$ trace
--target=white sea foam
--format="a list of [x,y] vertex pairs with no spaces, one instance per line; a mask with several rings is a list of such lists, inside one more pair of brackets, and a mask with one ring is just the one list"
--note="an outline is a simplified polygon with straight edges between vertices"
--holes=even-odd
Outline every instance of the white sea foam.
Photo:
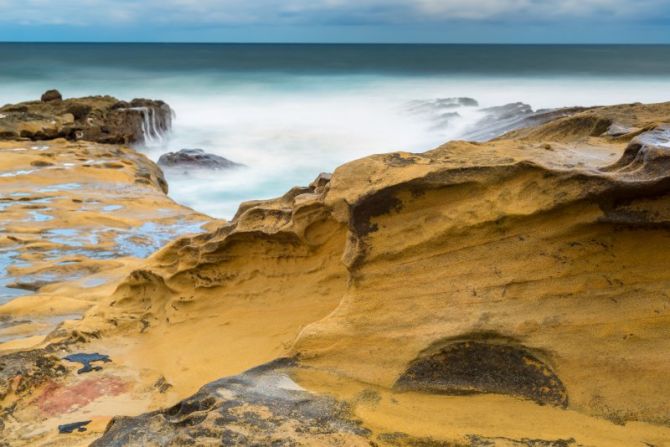
[[[200,148],[246,165],[245,169],[215,172],[171,171],[167,172],[172,198],[216,217],[232,217],[240,201],[278,196],[294,185],[306,184],[322,171],[330,171],[345,162],[371,154],[396,150],[423,151],[460,136],[483,116],[479,109],[519,101],[528,103],[535,109],[568,106],[661,101],[670,81],[595,79],[466,79],[361,77],[303,78],[287,83],[265,85],[228,85],[182,94],[164,92],[162,96],[177,112],[172,134],[160,144],[145,149],[154,160],[166,151],[184,148]],[[461,116],[444,127],[436,126],[425,117],[408,112],[407,103],[413,100],[468,96],[476,99],[481,107],[466,107],[456,110]]]
[[[423,151],[460,136],[482,116],[479,109],[519,101],[527,103],[536,109],[578,105],[582,106],[631,102],[657,102],[669,100],[670,78],[559,76],[549,78],[433,76],[314,75],[203,73],[190,74],[162,74],[151,81],[143,77],[104,75],[108,79],[119,79],[104,83],[91,81],[59,86],[65,95],[112,94],[123,99],[146,97],[165,100],[176,112],[172,132],[163,139],[153,138],[143,150],[155,161],[163,153],[184,148],[200,148],[246,165],[248,168],[212,172],[190,171],[186,176],[180,170],[167,172],[171,196],[179,202],[216,217],[231,217],[241,201],[279,196],[294,185],[307,184],[320,172],[332,170],[342,163],[371,154],[396,150]],[[475,98],[480,106],[457,109],[461,116],[444,127],[437,126],[425,116],[407,111],[409,101],[463,96]],[[14,86],[11,92],[0,86],[0,96],[7,102],[35,97],[48,86],[25,84],[22,91]]]

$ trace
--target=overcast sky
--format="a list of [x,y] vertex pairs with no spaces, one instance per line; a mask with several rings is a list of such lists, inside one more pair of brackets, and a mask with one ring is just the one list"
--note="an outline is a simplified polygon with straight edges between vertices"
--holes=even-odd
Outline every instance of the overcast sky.
[[591,43],[611,42],[630,43],[670,43],[670,0],[144,0],[0,0],[0,41],[158,41],[213,42],[394,42]]

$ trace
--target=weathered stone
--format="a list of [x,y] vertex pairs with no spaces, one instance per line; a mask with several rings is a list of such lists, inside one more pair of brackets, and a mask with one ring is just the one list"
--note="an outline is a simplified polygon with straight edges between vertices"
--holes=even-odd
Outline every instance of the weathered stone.
[[0,112],[4,117],[0,122],[0,138],[5,139],[23,138],[33,140],[48,140],[58,138],[64,138],[72,140],[84,140],[103,143],[120,144],[140,143],[158,139],[171,128],[172,112],[168,105],[161,101],[142,99],[135,99],[129,103],[107,96],[88,97],[62,100],[59,94],[47,92],[41,101],[9,105],[0,108]]
[[331,398],[310,393],[302,389],[292,381],[287,371],[297,365],[292,359],[280,359],[236,376],[215,381],[203,387],[198,393],[168,409],[133,417],[119,417],[112,420],[103,436],[93,443],[91,447],[118,447],[132,445],[184,446],[210,443],[227,446],[275,445],[280,446],[315,445],[326,446],[369,446],[369,432],[354,418],[348,405]]
[[57,90],[47,90],[41,97],[41,101],[43,102],[60,101],[63,99],[61,93]]
[[173,168],[196,169],[210,169],[214,170],[221,169],[228,169],[242,167],[242,164],[236,163],[218,155],[207,153],[201,149],[183,149],[176,152],[172,152],[161,155],[158,161],[159,166]]

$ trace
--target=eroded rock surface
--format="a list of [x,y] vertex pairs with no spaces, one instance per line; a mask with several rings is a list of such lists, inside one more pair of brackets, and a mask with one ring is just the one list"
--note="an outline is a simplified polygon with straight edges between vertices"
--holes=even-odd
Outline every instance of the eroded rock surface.
[[80,98],[63,99],[58,91],[50,90],[43,95],[41,100],[21,103],[0,107],[0,139],[9,140],[26,139],[35,141],[62,138],[70,140],[83,140],[101,143],[116,144],[139,143],[159,138],[171,128],[173,112],[167,104],[160,100],[134,99],[129,102],[119,100],[110,96],[99,96]]
[[[266,445],[275,441],[280,445],[478,446],[662,446],[670,444],[670,384],[666,379],[670,368],[668,328],[670,324],[669,266],[670,191],[668,129],[670,103],[566,110],[542,124],[518,129],[487,143],[452,142],[425,153],[380,154],[347,163],[308,186],[294,188],[280,198],[243,203],[234,219],[207,233],[175,240],[132,271],[78,321],[62,325],[59,334],[96,334],[80,340],[76,351],[108,353],[114,362],[102,370],[79,376],[72,371],[57,381],[62,394],[85,389],[92,400],[72,403],[79,413],[70,414],[46,397],[48,413],[35,417],[29,400],[20,400],[10,432],[29,440],[38,423],[48,428],[92,412],[111,416],[101,405],[142,400],[132,411],[120,409],[105,431],[93,422],[86,439],[101,435],[96,445]],[[241,374],[245,370],[285,356],[297,360]]]
[[259,367],[234,377],[219,380],[205,386],[196,394],[171,408],[151,413],[135,418],[119,418],[111,421],[103,437],[93,443],[91,447],[136,445],[153,446],[215,445],[232,446],[271,445],[369,446],[368,437],[369,431],[361,427],[360,421],[354,419],[347,404],[328,397],[315,395],[304,390],[287,375],[287,369],[296,365],[291,359],[281,359],[270,364]]

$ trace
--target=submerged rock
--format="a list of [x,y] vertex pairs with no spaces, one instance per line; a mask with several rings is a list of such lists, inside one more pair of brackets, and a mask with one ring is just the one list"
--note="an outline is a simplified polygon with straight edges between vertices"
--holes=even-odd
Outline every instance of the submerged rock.
[[11,140],[21,139],[38,140],[49,140],[59,138],[114,144],[124,144],[148,142],[161,138],[171,127],[173,113],[169,106],[162,101],[143,99],[135,99],[128,103],[109,96],[99,96],[79,98],[63,99],[58,91],[50,90],[43,95],[41,100],[0,107],[0,139]]
[[217,155],[208,153],[201,149],[181,149],[180,151],[163,154],[158,161],[159,166],[174,168],[207,169],[228,169],[241,167],[245,166]]

